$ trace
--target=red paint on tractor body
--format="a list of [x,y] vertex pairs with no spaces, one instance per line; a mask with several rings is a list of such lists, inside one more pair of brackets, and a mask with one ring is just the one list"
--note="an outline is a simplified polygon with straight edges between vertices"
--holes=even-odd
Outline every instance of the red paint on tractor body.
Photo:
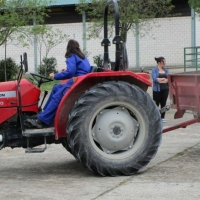
[[123,81],[128,82],[132,84],[138,85],[139,87],[145,91],[147,90],[148,86],[152,86],[152,84],[149,80],[150,78],[149,74],[145,73],[136,73],[129,71],[108,71],[106,72],[98,72],[90,73],[86,75],[78,77],[77,81],[72,86],[65,95],[60,103],[58,108],[57,111],[54,124],[55,128],[56,135],[56,139],[62,138],[67,136],[66,128],[68,120],[68,116],[75,102],[86,90],[99,83],[103,83],[105,81]]
[[6,121],[17,113],[19,105],[19,93],[20,92],[21,95],[22,109],[23,112],[32,112],[37,113],[38,111],[38,103],[40,95],[40,89],[35,86],[27,80],[26,79],[22,79],[20,83],[20,91],[18,92],[18,86],[17,81],[0,82],[0,107],[1,111],[0,118],[0,124]]

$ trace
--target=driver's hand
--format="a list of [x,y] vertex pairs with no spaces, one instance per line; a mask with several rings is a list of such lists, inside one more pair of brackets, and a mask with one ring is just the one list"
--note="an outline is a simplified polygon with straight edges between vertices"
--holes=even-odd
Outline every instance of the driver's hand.
[[53,78],[54,78],[54,73],[50,73],[49,76]]

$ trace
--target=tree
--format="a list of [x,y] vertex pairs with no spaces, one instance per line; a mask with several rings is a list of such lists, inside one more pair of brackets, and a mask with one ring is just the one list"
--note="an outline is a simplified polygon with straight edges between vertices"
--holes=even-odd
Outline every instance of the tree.
[[[140,23],[140,33],[143,34],[147,33],[151,29],[150,25],[153,20],[157,17],[162,17],[169,16],[172,9],[173,9],[173,5],[171,4],[171,0],[120,0],[118,2],[120,13],[120,35],[125,43],[127,39],[127,34],[130,29],[135,30],[136,25]],[[76,9],[79,13],[85,12],[87,15],[87,19],[90,23],[88,29],[88,38],[94,38],[98,37],[103,27],[103,22],[104,22],[103,18],[104,8],[106,4],[107,0],[91,0],[91,3],[87,3],[89,0],[80,0],[80,4],[77,4]],[[109,25],[110,35],[112,34],[114,22],[113,11],[113,6],[110,6],[109,11]]]
[[42,24],[44,21],[44,17],[47,16],[46,11],[47,13],[46,6],[47,4],[48,6],[48,1],[46,0],[41,1],[39,0],[9,0],[0,0],[0,9],[1,7],[0,14],[0,46],[6,43],[7,40],[13,38],[10,36],[14,33],[19,32],[23,29],[23,26],[31,25],[33,23],[33,19],[35,20],[37,24]]
[[[63,42],[67,42],[68,41],[70,36],[64,33],[60,30],[58,29],[54,29],[50,26],[44,25],[36,25],[38,26],[27,28],[23,33],[22,31],[19,35],[15,35],[15,42],[16,40],[15,45],[20,45],[24,47],[29,47],[30,45],[34,45],[34,36],[36,36],[38,45],[38,49],[40,61],[40,65],[42,65],[42,52],[43,46],[45,49],[45,54],[43,57],[43,63],[47,58],[51,49]],[[47,72],[45,70],[45,76]]]
[[192,7],[195,11],[200,13],[200,1],[198,0],[190,0],[188,1],[190,6],[191,6],[191,9]]
[[[69,35],[63,33],[61,30],[57,29],[53,30],[51,26],[41,26],[36,28],[38,28],[38,33],[36,34],[38,43],[39,44],[38,46],[40,54],[40,60],[41,58],[41,53],[43,44],[45,47],[45,58],[47,58],[49,53],[51,50],[53,48],[63,42],[67,42],[69,39]],[[33,32],[34,34],[34,31]]]
[[52,72],[56,73],[58,72],[56,68],[57,68],[57,62],[56,58],[52,57],[50,58],[43,58],[43,59],[39,66],[38,70],[39,74],[46,76],[48,74],[52,73]]
[[[39,26],[35,28],[37,28],[38,32],[33,30],[33,33],[38,33],[36,34],[37,40],[39,45],[38,45],[40,56],[40,64],[41,66],[42,53],[41,55],[42,49],[43,44],[45,47],[45,55],[43,61],[45,60],[49,60],[47,58],[49,53],[51,49],[63,42],[67,42],[69,39],[69,35],[65,34],[60,30],[59,29],[53,30],[52,27],[48,26]],[[45,71],[45,77],[48,73],[47,70],[48,68],[46,64]]]
[[[8,58],[5,60],[0,60],[0,82],[7,81],[7,80],[11,80],[16,77],[17,74],[20,67],[19,65],[15,63],[15,62],[12,58]],[[7,69],[6,72],[6,76],[4,76],[4,68],[6,62]]]
[[[48,0],[42,0],[44,1],[36,0],[0,0],[0,46],[5,44],[5,50],[8,40],[12,41],[14,37],[12,36],[16,34],[16,33],[20,33],[24,31],[26,29],[25,26],[33,24],[33,19],[37,24],[41,24],[44,22],[44,18],[47,16],[47,12],[46,5],[48,5]],[[5,76],[5,80],[7,80],[6,75],[7,74],[6,69],[6,61],[5,63],[4,70]],[[6,58],[6,50],[5,52],[5,60]]]
[[51,50],[53,48],[63,42],[67,42],[68,41],[70,36],[64,33],[59,29],[53,29],[52,26],[44,25],[38,25],[34,27],[25,28],[27,29],[19,34],[15,35],[15,45],[20,45],[24,47],[29,47],[29,46],[34,44],[34,36],[36,36],[38,45],[38,51],[40,55],[40,65],[41,63],[42,55],[42,51],[43,45],[45,48],[45,53],[44,57],[47,58],[49,53]]

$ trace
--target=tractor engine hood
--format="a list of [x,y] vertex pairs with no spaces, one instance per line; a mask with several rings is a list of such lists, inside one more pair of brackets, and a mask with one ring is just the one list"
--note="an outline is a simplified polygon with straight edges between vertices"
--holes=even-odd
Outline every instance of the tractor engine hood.
[[40,89],[35,86],[27,80],[26,79],[22,79],[20,83],[20,87],[18,87],[18,85],[17,81],[0,82],[0,113],[1,111],[0,120],[0,124],[8,119],[17,113],[17,109],[20,105],[19,104],[19,92],[21,96],[21,101],[22,111],[33,112],[38,112],[38,103],[40,95]]

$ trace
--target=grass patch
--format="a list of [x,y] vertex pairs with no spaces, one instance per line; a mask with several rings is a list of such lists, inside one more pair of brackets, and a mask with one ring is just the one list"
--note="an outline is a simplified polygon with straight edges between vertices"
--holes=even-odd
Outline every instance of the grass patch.
[[[48,91],[52,90],[53,86],[56,84],[60,83],[61,82],[57,80],[53,80],[53,81],[45,83],[43,83],[40,87],[40,88],[42,91],[47,90]],[[23,78],[27,79],[27,80],[36,86],[37,86],[37,82],[33,79],[31,75],[27,74],[26,74],[22,76],[24,77]]]
[[43,83],[40,88],[42,91],[47,90],[47,91],[52,90],[53,86],[56,84],[60,83],[60,81],[55,80],[47,83]]

